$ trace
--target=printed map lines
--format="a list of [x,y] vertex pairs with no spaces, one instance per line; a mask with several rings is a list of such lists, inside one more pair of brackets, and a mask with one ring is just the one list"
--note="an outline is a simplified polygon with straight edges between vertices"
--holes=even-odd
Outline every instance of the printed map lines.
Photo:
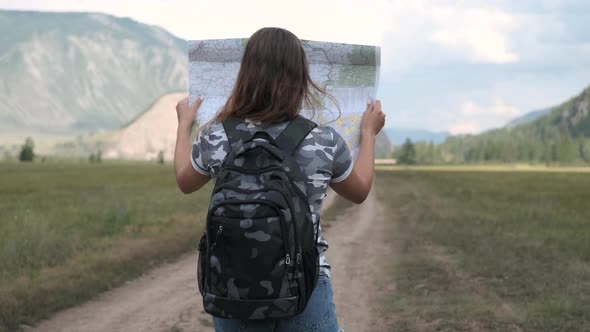
[[[374,46],[358,45],[303,40],[302,45],[308,57],[310,77],[317,85],[327,90],[336,100],[339,107],[331,104],[330,98],[323,98],[325,111],[315,113],[305,109],[301,112],[322,125],[329,125],[335,128],[344,138],[354,154],[357,150],[360,139],[360,120],[368,98],[374,98],[376,93],[380,56],[379,48]],[[189,99],[193,102],[199,94],[205,97],[197,116],[197,121],[202,124],[209,121],[225,103],[234,86],[247,40],[242,39],[189,41]],[[328,120],[329,112],[334,118]],[[339,118],[334,117],[339,114]]]

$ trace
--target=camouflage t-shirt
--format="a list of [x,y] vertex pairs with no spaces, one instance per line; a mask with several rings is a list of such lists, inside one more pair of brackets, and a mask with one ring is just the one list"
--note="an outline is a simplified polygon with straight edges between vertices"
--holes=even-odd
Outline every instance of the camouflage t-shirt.
[[[318,126],[311,131],[299,146],[294,156],[301,168],[307,176],[306,187],[307,194],[314,224],[318,222],[322,204],[328,186],[330,182],[336,183],[344,180],[351,173],[353,165],[350,151],[344,140],[331,126]],[[202,129],[192,146],[192,155],[191,162],[196,171],[204,175],[210,176],[215,180],[220,170],[222,163],[231,147],[222,124],[218,122],[212,122]],[[253,134],[258,131],[263,130],[275,139],[289,123],[285,122],[266,126],[245,119],[236,129],[241,130],[246,130]],[[320,254],[320,272],[329,275],[330,267],[325,258],[325,253],[329,245],[322,235],[320,225],[318,237],[318,250]]]

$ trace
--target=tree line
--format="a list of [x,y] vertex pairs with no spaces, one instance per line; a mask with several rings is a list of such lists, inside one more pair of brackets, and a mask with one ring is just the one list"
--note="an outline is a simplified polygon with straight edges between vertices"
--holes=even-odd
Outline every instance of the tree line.
[[[31,137],[27,137],[24,144],[21,146],[20,151],[18,155],[18,160],[25,163],[32,162],[37,159],[38,156],[35,153],[35,145],[34,141]],[[88,162],[92,164],[97,163],[102,163],[102,150],[99,150],[90,154],[88,158]],[[159,164],[165,164],[165,154],[163,150],[159,150],[156,161]],[[5,154],[5,159],[11,159],[10,155],[7,151],[7,157]],[[45,157],[42,157],[42,161],[45,162]]]
[[484,137],[470,136],[453,136],[446,139],[443,143],[436,145],[432,142],[414,142],[408,139],[392,153],[392,157],[396,159],[398,164],[413,165],[467,164],[504,163],[523,163],[552,165],[557,164],[569,165],[590,163],[590,138],[583,137],[575,138],[568,135],[563,135],[557,139],[545,140],[520,140],[510,136],[502,137],[492,137],[488,136]]

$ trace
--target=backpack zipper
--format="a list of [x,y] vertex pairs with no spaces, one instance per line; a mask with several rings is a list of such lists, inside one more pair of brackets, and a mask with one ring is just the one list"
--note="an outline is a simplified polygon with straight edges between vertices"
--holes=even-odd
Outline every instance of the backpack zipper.
[[219,225],[218,230],[217,230],[214,242],[211,247],[210,249],[212,252],[223,230],[223,226],[221,225]]
[[284,168],[281,166],[270,166],[260,169],[246,169],[234,166],[229,165],[224,167],[224,169],[238,172],[248,174],[256,174],[265,173],[274,170],[280,170],[284,171]]

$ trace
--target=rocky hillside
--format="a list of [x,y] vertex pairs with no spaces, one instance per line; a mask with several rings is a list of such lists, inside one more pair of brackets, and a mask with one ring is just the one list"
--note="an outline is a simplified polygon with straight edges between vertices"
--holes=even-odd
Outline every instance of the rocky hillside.
[[171,160],[173,157],[176,137],[177,123],[175,108],[178,101],[186,96],[186,93],[173,93],[162,97],[146,112],[135,121],[128,126],[114,133],[109,140],[109,144],[105,145],[104,157],[110,159],[155,160],[161,150],[164,154],[164,160]]
[[168,92],[185,90],[187,85],[187,66],[186,43],[158,27],[145,25],[127,18],[119,18],[102,14],[78,13],[49,13],[14,11],[0,11],[0,70],[0,130],[3,134],[28,132],[38,134],[45,133],[74,135],[94,131],[117,129],[137,116],[159,97]]
[[[26,135],[35,138],[37,152],[42,155],[55,155],[85,158],[101,150],[102,158],[148,160],[156,159],[159,152],[163,150],[165,159],[170,160],[173,154],[176,126],[174,106],[185,94],[170,92],[185,91],[188,84],[186,42],[173,36],[161,28],[142,24],[130,19],[90,13],[51,13],[16,11],[0,11],[0,31],[11,31],[0,35],[0,152],[15,156]],[[377,156],[386,155],[392,148],[384,132],[377,140]]]

